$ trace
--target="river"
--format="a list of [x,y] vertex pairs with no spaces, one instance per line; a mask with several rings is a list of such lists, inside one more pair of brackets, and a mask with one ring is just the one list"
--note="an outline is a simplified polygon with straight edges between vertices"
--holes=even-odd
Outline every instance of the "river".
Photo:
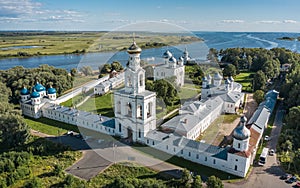
[[[141,56],[142,59],[152,64],[161,63],[162,61],[162,55],[165,50],[170,50],[176,58],[181,56],[185,48],[187,48],[192,58],[200,59],[204,60],[209,48],[223,49],[228,48],[239,47],[252,48],[254,47],[270,49],[276,47],[282,47],[299,52],[300,48],[299,42],[278,40],[278,38],[285,36],[294,37],[299,37],[300,33],[266,33],[262,32],[258,33],[250,32],[194,32],[198,37],[203,38],[206,42],[197,42],[185,45],[180,45],[173,47],[166,47],[147,49],[143,49]],[[79,68],[83,66],[90,66],[94,69],[98,69],[99,65],[106,63],[110,63],[114,61],[118,61],[122,63],[123,66],[126,65],[128,58],[126,51],[120,51],[116,52],[87,53],[83,55],[76,55],[72,54],[68,55],[59,55],[43,56],[23,58],[9,58],[0,60],[0,70],[5,70],[17,66],[22,66],[28,68],[37,67],[42,64],[47,64],[59,68],[63,68],[69,71],[71,68]]]

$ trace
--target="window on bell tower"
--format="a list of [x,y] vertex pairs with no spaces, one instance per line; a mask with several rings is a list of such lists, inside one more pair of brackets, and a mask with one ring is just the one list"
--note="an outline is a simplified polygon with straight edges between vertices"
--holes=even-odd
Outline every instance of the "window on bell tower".
[[130,103],[128,103],[127,106],[128,111],[127,115],[131,117],[132,117],[132,107]]
[[140,74],[139,79],[139,85],[142,86],[143,86],[144,81],[143,74]]
[[142,105],[139,104],[137,108],[137,118],[142,119],[143,116]]
[[119,100],[117,103],[117,113],[121,113],[121,102]]

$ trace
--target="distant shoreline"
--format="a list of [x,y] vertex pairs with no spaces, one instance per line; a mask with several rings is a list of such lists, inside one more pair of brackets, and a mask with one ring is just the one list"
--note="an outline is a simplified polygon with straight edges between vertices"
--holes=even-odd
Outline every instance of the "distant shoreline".
[[[126,50],[128,45],[131,43],[133,38],[131,33],[126,32],[118,33],[111,33],[107,35],[103,32],[25,32],[0,32],[0,59],[23,58],[58,55],[79,55],[87,53],[116,52]],[[159,48],[166,46],[170,46],[204,41],[204,40],[195,36],[181,35],[162,33],[158,33],[140,32],[135,36],[137,43],[142,49]],[[32,46],[39,46],[38,48]]]

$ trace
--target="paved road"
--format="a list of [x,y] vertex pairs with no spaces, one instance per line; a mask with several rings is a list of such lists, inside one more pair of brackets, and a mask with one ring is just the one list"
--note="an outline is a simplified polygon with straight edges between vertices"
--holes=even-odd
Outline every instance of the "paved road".
[[128,161],[143,165],[153,169],[178,178],[182,175],[178,172],[182,169],[181,168],[172,164],[163,161],[154,157],[141,152],[129,146],[117,141],[111,137],[106,135],[101,134],[97,134],[98,139],[89,139],[85,141],[72,136],[62,136],[56,137],[52,135],[49,135],[32,130],[31,133],[36,136],[44,137],[49,140],[67,145],[76,150],[82,151],[83,155],[81,159],[76,162],[70,167],[66,169],[66,173],[67,172],[83,179],[89,180],[108,167],[114,163]]
[[[292,185],[288,184],[287,184],[282,180],[279,179],[280,176],[284,174],[284,173],[277,162],[277,160],[276,155],[272,156],[268,156],[266,164],[262,167],[256,166],[254,166],[252,171],[248,179],[242,182],[237,183],[233,184],[225,183],[225,187],[233,188],[237,188],[241,187],[246,188],[279,188],[292,187]],[[276,116],[274,121],[273,128],[271,134],[271,142],[270,140],[267,147],[271,148],[275,149],[282,126],[282,121],[284,113],[284,111],[282,107],[282,104],[280,104],[276,112]]]

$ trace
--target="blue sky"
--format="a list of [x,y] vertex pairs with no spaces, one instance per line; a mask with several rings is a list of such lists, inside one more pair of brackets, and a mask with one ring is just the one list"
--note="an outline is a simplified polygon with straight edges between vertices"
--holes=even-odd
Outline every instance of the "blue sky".
[[188,30],[207,31],[275,31],[300,32],[300,16],[299,12],[300,0],[205,0],[188,0],[190,1],[176,0],[169,1],[163,0],[123,0],[118,1],[108,0],[104,1],[100,0],[6,0],[0,0],[0,30],[112,30],[130,24],[142,23],[150,21],[154,21],[168,23],[178,25]]

